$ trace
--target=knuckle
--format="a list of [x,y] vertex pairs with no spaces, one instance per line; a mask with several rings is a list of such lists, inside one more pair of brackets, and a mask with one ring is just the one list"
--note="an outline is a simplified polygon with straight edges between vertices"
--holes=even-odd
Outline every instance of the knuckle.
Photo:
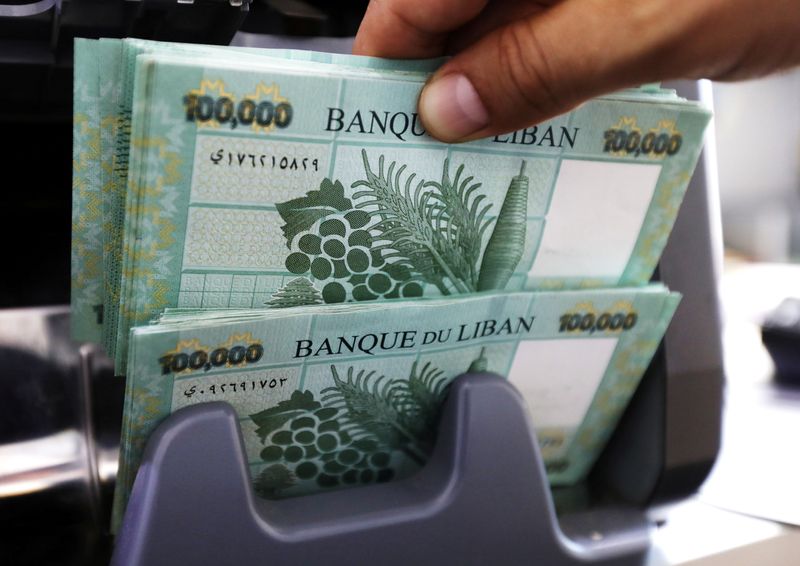
[[553,69],[546,47],[542,42],[533,25],[527,22],[520,22],[505,27],[501,32],[499,38],[499,61],[500,69],[508,83],[508,88],[515,94],[514,98],[534,113],[541,116],[550,116],[558,112],[564,103],[559,95],[558,79]]

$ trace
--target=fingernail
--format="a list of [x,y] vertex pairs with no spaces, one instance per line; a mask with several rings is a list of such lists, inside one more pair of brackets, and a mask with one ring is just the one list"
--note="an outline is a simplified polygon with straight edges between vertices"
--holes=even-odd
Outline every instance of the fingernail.
[[457,141],[468,136],[485,127],[489,124],[489,115],[471,81],[463,74],[453,73],[434,80],[423,89],[419,103],[419,109],[425,126],[429,133],[444,141]]

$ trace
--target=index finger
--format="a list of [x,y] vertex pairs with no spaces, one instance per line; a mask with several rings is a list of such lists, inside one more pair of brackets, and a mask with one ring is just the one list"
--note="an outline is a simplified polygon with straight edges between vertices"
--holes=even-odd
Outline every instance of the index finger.
[[371,0],[355,39],[353,50],[355,54],[394,58],[424,58],[444,55],[448,33],[475,18],[483,9],[489,0]]

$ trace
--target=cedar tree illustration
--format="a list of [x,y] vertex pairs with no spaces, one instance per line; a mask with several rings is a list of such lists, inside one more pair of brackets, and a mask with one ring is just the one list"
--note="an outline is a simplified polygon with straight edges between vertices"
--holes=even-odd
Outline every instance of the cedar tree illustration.
[[272,299],[265,304],[275,308],[283,308],[319,304],[323,302],[321,295],[310,280],[304,277],[300,277],[292,280],[272,295]]

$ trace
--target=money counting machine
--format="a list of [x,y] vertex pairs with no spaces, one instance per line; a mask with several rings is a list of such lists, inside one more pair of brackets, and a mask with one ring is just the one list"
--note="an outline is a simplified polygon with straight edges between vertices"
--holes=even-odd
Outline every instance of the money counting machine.
[[[720,251],[713,139],[708,140],[656,276],[684,297],[660,349],[587,482],[574,488],[549,490],[532,428],[515,391],[504,380],[478,375],[460,377],[450,394],[433,460],[416,476],[400,482],[273,502],[254,500],[243,461],[238,426],[225,404],[206,404],[175,414],[152,436],[126,521],[115,542],[108,532],[109,507],[116,474],[123,382],[113,377],[110,363],[96,346],[71,342],[67,307],[68,297],[71,49],[72,36],[136,36],[174,41],[347,50],[364,2],[341,2],[334,9],[323,3],[282,0],[255,2],[104,2],[43,0],[29,4],[0,0],[0,69],[9,88],[0,89],[0,121],[6,127],[1,158],[6,171],[17,168],[25,186],[6,185],[7,212],[26,219],[25,224],[3,222],[3,241],[12,249],[0,299],[0,564],[107,564],[147,564],[183,562],[194,564],[357,564],[367,562],[435,564],[642,564],[648,549],[649,507],[687,497],[699,486],[712,466],[718,447],[723,376],[716,288],[716,265]],[[684,97],[711,100],[698,82],[673,85]],[[218,452],[196,464],[198,438]]]

